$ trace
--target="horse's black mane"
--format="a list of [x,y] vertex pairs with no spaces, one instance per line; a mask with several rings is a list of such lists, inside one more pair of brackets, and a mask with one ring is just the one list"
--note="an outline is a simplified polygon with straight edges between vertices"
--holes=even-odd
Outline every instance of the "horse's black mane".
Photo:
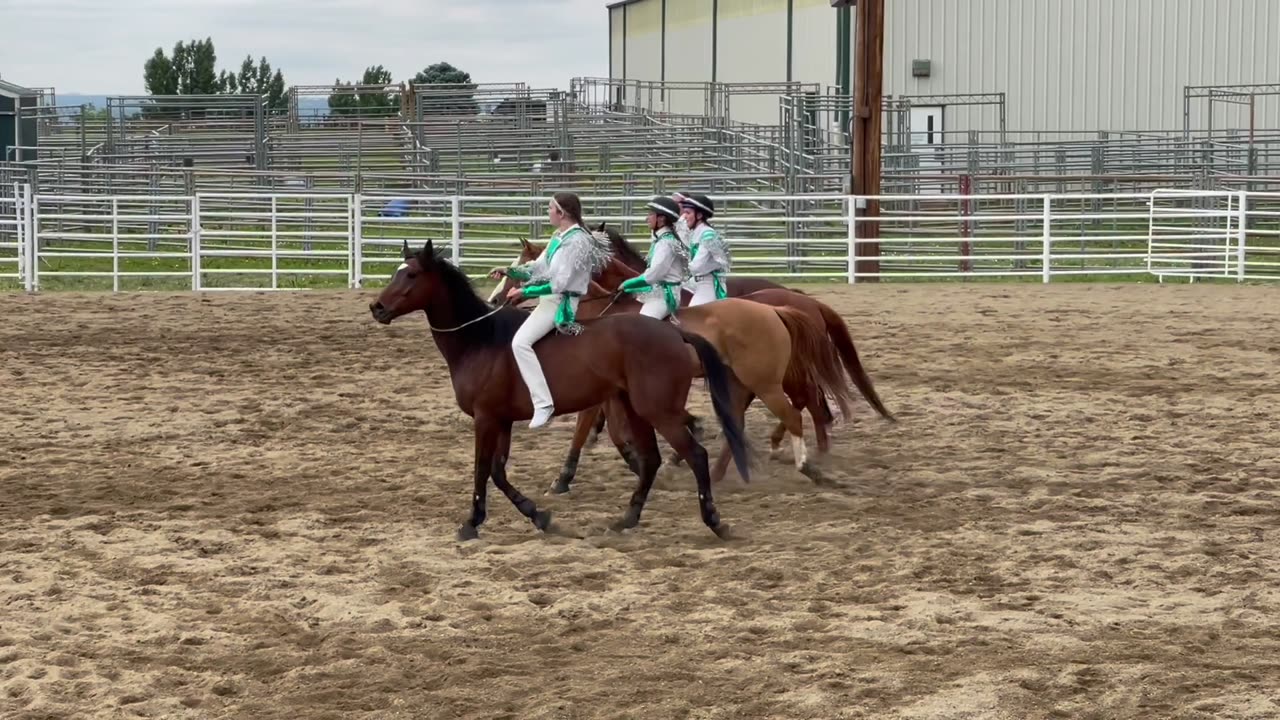
[[621,234],[611,227],[604,225],[604,230],[608,237],[615,255],[625,264],[633,268],[643,268],[647,266],[647,261]]
[[[476,293],[471,281],[461,269],[437,252],[428,252],[425,248],[417,254],[419,262],[425,269],[429,268],[437,273],[454,305],[455,323],[459,325],[492,312],[493,308]],[[453,334],[461,336],[470,346],[507,346],[529,313],[516,307],[506,306],[491,316],[460,329]]]

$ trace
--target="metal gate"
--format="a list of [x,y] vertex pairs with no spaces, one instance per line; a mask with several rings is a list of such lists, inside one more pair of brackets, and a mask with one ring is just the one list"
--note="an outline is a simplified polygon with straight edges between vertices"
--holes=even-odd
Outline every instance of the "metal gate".
[[1148,228],[1147,271],[1163,281],[1166,277],[1207,278],[1243,280],[1245,272],[1246,242],[1245,192],[1160,189],[1151,192]]

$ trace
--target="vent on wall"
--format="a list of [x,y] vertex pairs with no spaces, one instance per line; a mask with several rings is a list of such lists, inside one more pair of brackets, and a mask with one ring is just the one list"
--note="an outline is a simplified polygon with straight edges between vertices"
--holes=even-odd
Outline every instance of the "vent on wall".
[[931,74],[931,60],[927,59],[914,59],[912,62],[912,77],[929,77]]

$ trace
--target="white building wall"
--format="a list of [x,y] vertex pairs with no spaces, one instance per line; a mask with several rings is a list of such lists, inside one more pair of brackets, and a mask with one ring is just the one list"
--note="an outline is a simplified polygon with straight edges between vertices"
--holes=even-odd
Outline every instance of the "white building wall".
[[[626,31],[625,55],[628,78],[658,80],[662,74],[662,0],[646,0],[624,6]],[[636,97],[630,89],[625,102],[650,108],[650,102],[656,102],[656,98],[651,98],[647,92],[642,93],[643,97]]]
[[[787,0],[719,0],[717,81],[729,83],[781,82],[786,80],[786,18]],[[777,94],[761,95],[744,95],[734,95],[731,100],[731,117],[738,121],[766,124],[777,124],[779,115]]]
[[[1280,0],[893,0],[886,2],[885,95],[1006,94],[1007,126],[1011,131],[1092,133],[1101,130],[1181,130],[1184,85],[1280,83]],[[724,82],[779,81],[786,78],[786,0],[714,0],[719,4],[716,79]],[[828,0],[793,0],[792,79],[829,86],[836,84],[836,16]],[[682,39],[710,33],[710,0],[667,0],[667,80],[710,80],[711,53]],[[661,33],[661,0],[641,0],[628,6],[628,79],[660,80],[661,63],[639,59],[662,42],[651,37],[651,23],[632,28],[636,12],[657,18]],[[997,109],[949,104],[944,111],[947,133],[998,128]],[[776,99],[734,98],[733,119],[776,123]],[[1257,129],[1280,129],[1280,95],[1256,99],[1254,123]],[[1246,109],[1215,104],[1215,128],[1245,128],[1249,122]],[[1192,106],[1192,129],[1206,129],[1208,101],[1198,100]],[[701,21],[673,23],[677,6],[698,5]],[[912,78],[912,59],[932,60],[931,77]],[[701,74],[692,68],[703,62]]]
[[[712,32],[711,16],[713,4],[712,0],[681,0],[675,2],[667,1],[666,47],[667,61],[665,79],[669,82],[707,82],[711,81],[712,57]],[[699,89],[673,90],[668,97],[670,112],[681,114],[702,114],[706,112],[706,93]],[[645,0],[656,4],[662,0]]]
[[793,0],[793,79],[798,81],[820,83],[824,93],[828,86],[837,85],[837,31],[836,12],[830,5],[830,0]]
[[[940,0],[896,0],[887,6],[885,50],[885,92],[896,94],[1007,92],[1008,128],[1039,131],[1174,130],[1182,127],[1184,85],[1280,82],[1280,43],[1273,38],[1280,29],[1280,3],[1273,0]],[[948,130],[994,128],[995,113],[954,110],[947,113]],[[1258,99],[1258,127],[1280,128],[1280,98]],[[926,57],[934,62],[930,78],[911,78],[911,60]],[[1204,101],[1193,115],[1193,129],[1205,128]],[[1232,120],[1239,124],[1246,114],[1239,109]]]

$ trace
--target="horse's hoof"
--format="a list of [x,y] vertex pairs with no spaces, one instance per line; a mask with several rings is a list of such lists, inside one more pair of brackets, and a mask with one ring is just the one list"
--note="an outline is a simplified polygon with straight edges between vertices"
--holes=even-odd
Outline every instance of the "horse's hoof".
[[478,530],[476,527],[469,524],[462,524],[457,532],[457,539],[464,542],[479,539]]
[[726,523],[721,523],[711,527],[712,532],[714,532],[716,536],[722,540],[727,540],[732,539],[733,535],[731,531],[730,526]]
[[816,485],[822,485],[827,484],[827,480],[823,473],[815,466],[809,462],[805,462],[799,469],[800,473],[811,480]]
[[569,493],[571,489],[571,480],[563,477],[561,477],[555,482],[551,488],[551,493],[554,494],[560,495]]
[[639,513],[629,509],[622,519],[614,523],[611,527],[614,531],[619,532],[637,527],[639,525],[640,515]]
[[551,524],[551,518],[552,516],[550,511],[543,510],[537,511],[531,519],[534,526],[540,531],[546,532]]

